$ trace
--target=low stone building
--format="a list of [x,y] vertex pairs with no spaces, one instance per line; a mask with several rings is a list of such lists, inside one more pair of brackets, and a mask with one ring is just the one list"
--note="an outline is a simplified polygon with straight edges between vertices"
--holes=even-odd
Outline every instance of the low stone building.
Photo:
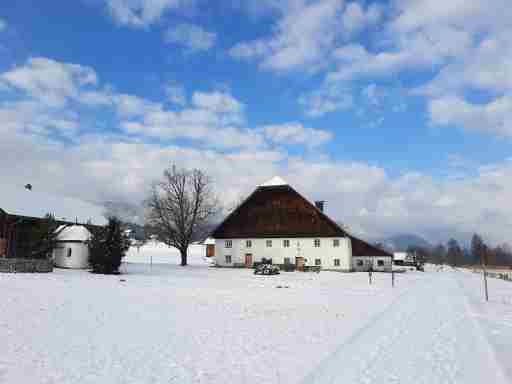
[[55,267],[75,269],[85,269],[89,267],[89,248],[87,243],[91,237],[91,233],[85,226],[79,225],[75,225],[67,226],[63,225],[57,229],[56,246],[53,252],[53,258]]

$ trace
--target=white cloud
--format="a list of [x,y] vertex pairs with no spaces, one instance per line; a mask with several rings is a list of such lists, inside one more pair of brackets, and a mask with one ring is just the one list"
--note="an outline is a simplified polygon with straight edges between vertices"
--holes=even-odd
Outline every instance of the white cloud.
[[504,96],[496,99],[486,104],[472,104],[456,96],[447,96],[431,100],[429,104],[429,111],[432,123],[438,125],[451,125],[460,126],[466,129],[484,133],[488,133],[505,136],[512,136],[512,96]]
[[383,96],[383,91],[378,88],[376,84],[369,84],[369,85],[363,88],[361,92],[364,97],[368,100],[369,104],[373,105],[374,106],[378,106],[381,104],[381,100]]
[[304,127],[301,123],[289,123],[287,124],[281,124],[264,126],[262,129],[268,140],[269,140],[275,143],[287,145],[294,145],[298,144],[310,147],[316,147],[329,141],[333,138],[333,134],[328,131]]
[[359,78],[378,77],[388,77],[401,71],[407,70],[414,71],[429,70],[447,63],[447,60],[460,56],[470,47],[471,37],[468,32],[449,26],[433,26],[413,33],[399,34],[393,37],[393,48],[374,52],[370,52],[363,46],[359,44],[349,44],[338,48],[333,52],[333,57],[337,62],[337,69],[327,74],[327,81],[331,82],[342,81],[348,81]]
[[332,217],[348,225],[351,230],[370,238],[377,238],[400,232],[415,232],[436,241],[459,235],[469,236],[474,231],[480,232],[490,241],[508,241],[512,212],[509,202],[512,185],[512,162],[507,161],[478,168],[475,174],[461,179],[435,179],[426,174],[411,172],[393,177],[382,168],[364,163],[339,161],[328,158],[291,157],[281,151],[271,151],[264,149],[247,149],[225,153],[221,151],[183,146],[151,144],[111,136],[84,136],[73,145],[67,145],[23,129],[28,120],[15,122],[27,115],[23,110],[15,116],[5,105],[0,112],[0,129],[4,132],[0,143],[3,165],[0,169],[0,177],[4,183],[23,185],[29,181],[35,188],[97,201],[116,200],[138,204],[146,195],[151,181],[161,176],[162,170],[172,164],[189,168],[196,167],[202,168],[214,178],[217,191],[227,205],[273,175],[280,174],[309,199],[327,199],[326,211]]
[[47,136],[55,134],[71,138],[79,131],[79,123],[76,115],[72,112],[53,109],[34,101],[24,101],[20,102],[7,102],[0,106],[0,120],[2,124],[0,131],[4,137],[15,132],[24,132],[30,134],[42,135]]
[[[426,97],[429,107],[430,119],[433,124],[456,126],[493,134],[509,135],[509,114],[504,110],[512,93],[512,43],[510,38],[512,11],[508,0],[496,0],[491,8],[486,0],[457,0],[447,3],[441,0],[391,0],[391,6],[385,10],[374,3],[365,9],[359,2],[347,3],[341,18],[345,35],[350,37],[350,31],[356,32],[361,28],[376,26],[364,40],[354,38],[344,39],[338,35],[332,42],[328,51],[322,54],[323,66],[328,69],[319,87],[304,94],[300,100],[308,116],[318,116],[340,109],[327,97],[332,89],[352,89],[354,83],[366,80],[372,83],[379,79],[387,79],[405,74],[419,73],[423,76],[434,74],[432,79],[412,90],[412,94]],[[489,99],[485,104],[476,104],[467,97],[475,90],[483,92]],[[270,40],[259,40],[266,44],[252,46],[257,55],[268,58],[269,50],[264,49]],[[443,110],[440,100],[448,100],[456,110],[450,111]],[[373,104],[378,103],[378,98],[366,93],[367,99]],[[469,116],[473,116],[479,123],[471,122]],[[392,110],[404,110],[401,106]],[[252,56],[249,50],[245,56]]]
[[463,56],[443,68],[432,81],[414,90],[415,94],[437,97],[451,93],[461,93],[466,89],[471,89],[486,90],[498,93],[508,92],[512,91],[512,66],[508,64],[512,61],[512,42],[506,33],[484,39],[471,49]]
[[169,29],[165,32],[165,42],[181,45],[186,48],[190,52],[196,52],[209,50],[216,44],[216,34],[212,32],[209,32],[196,25],[188,23],[181,23]]
[[111,15],[116,22],[123,25],[127,25],[135,27],[143,27],[159,21],[165,12],[173,10],[181,10],[192,4],[193,0],[101,0],[106,4]]
[[219,92],[206,93],[202,92],[195,92],[192,97],[192,103],[196,106],[208,110],[219,113],[240,113],[244,110],[245,106],[237,100],[227,93]]
[[[213,176],[223,201],[228,203],[273,175],[280,174],[312,199],[326,199],[329,215],[368,237],[374,238],[404,231],[424,234],[432,240],[444,240],[448,237],[478,231],[491,241],[507,241],[512,215],[509,201],[512,190],[512,162],[506,161],[477,168],[475,172],[460,178],[434,178],[427,174],[412,172],[394,176],[381,167],[361,162],[347,162],[316,155],[308,150],[306,155],[290,156],[284,148],[290,143],[301,145],[319,145],[331,139],[328,132],[293,123],[248,129],[245,123],[247,107],[228,92],[194,92],[189,103],[185,108],[167,109],[164,104],[133,95],[116,92],[100,83],[93,69],[73,64],[31,59],[25,64],[0,75],[7,93],[16,95],[15,101],[0,103],[0,152],[2,156],[0,179],[5,183],[23,185],[29,182],[38,188],[98,201],[111,200],[138,202],[144,198],[151,181],[160,176],[162,169],[174,163],[180,166],[203,168]],[[503,96],[487,105],[474,105],[455,97],[438,101],[431,110],[437,124],[450,124],[460,120],[473,129],[483,126],[509,135],[511,98]],[[98,136],[89,129],[89,122],[97,120],[101,116],[96,107],[111,113],[113,130]],[[179,144],[169,141],[176,138],[191,140],[192,144]],[[278,150],[271,150],[267,144],[270,140],[279,144]],[[44,95],[54,100],[49,104]]]
[[82,105],[92,108],[91,113],[96,113],[95,107],[100,107],[113,115],[112,127],[142,138],[148,137],[166,140],[180,138],[189,139],[207,147],[233,148],[242,147],[252,148],[265,146],[265,139],[260,133],[245,127],[245,105],[226,92],[194,92],[190,107],[180,105],[178,110],[166,109],[163,103],[157,103],[135,95],[114,92],[107,86],[101,86],[93,69],[75,64],[63,63],[44,58],[29,59],[25,65],[17,67],[0,75],[0,81],[4,86],[6,92],[18,92],[21,99],[18,103],[4,104],[5,114],[12,113],[19,117],[14,121],[21,122],[18,128],[49,135],[58,133],[69,135],[80,131],[79,123],[63,116],[71,115],[76,121],[76,106]]
[[185,90],[183,86],[174,83],[170,83],[166,85],[165,84],[164,90],[167,96],[169,101],[173,104],[180,106],[185,106],[187,103],[187,98]]
[[353,105],[353,100],[350,89],[347,89],[333,85],[324,87],[312,92],[301,95],[298,100],[299,104],[305,108],[305,114],[309,117],[313,118],[322,116],[327,113],[336,111],[350,109]]
[[348,3],[342,17],[342,22],[345,29],[348,33],[353,33],[357,32],[370,25],[376,24],[382,17],[383,10],[380,5],[374,4],[370,5],[366,11],[358,2],[352,2]]
[[7,22],[5,20],[1,19],[0,20],[0,32],[6,29],[7,27]]
[[261,68],[278,72],[293,70],[300,70],[315,71],[328,65],[326,60],[340,39],[344,40],[368,27],[377,23],[382,17],[382,7],[376,4],[370,4],[366,9],[356,2],[351,2],[346,5],[342,0],[322,0],[315,2],[288,0],[290,1],[265,3],[262,8],[273,11],[279,15],[270,36],[250,41],[244,41],[237,44],[229,51],[234,58],[248,60],[254,59],[258,61]]
[[279,71],[301,68],[308,66],[316,66],[333,43],[335,38],[343,3],[337,0],[322,0],[314,3],[290,2],[287,7],[282,9],[283,14],[274,29],[273,37],[236,44],[230,51],[233,57],[244,59],[257,58],[262,68]]
[[9,87],[24,92],[33,98],[53,106],[62,106],[71,98],[79,98],[81,88],[90,85],[97,85],[97,80],[96,73],[90,68],[74,64],[68,64],[55,61],[50,59],[38,57],[39,58],[30,58],[24,66],[18,67],[4,73],[0,77],[0,82]]

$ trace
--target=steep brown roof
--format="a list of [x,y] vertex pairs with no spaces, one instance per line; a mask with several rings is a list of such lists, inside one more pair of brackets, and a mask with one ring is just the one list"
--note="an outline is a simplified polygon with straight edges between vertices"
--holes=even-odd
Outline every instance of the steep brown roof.
[[363,256],[392,257],[391,254],[379,248],[369,244],[349,234],[351,240],[352,248],[352,256]]
[[288,185],[273,185],[271,186],[260,186],[234,211],[218,226],[212,234],[213,238],[257,238],[280,237],[343,237],[347,235],[338,225],[292,188]]

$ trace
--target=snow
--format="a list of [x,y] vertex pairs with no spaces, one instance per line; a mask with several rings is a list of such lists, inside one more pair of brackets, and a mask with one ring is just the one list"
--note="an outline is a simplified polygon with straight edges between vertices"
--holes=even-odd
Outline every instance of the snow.
[[69,222],[73,222],[77,221],[84,224],[89,222],[96,225],[104,225],[107,221],[104,216],[104,208],[78,199],[56,195],[34,189],[30,191],[22,187],[18,187],[11,185],[3,185],[0,189],[0,209],[4,210],[7,214],[29,217],[41,218],[49,213],[54,215],[55,219]]
[[215,245],[215,239],[210,237],[209,236],[206,240],[205,238],[204,245]]
[[466,384],[511,382],[512,376],[512,283],[495,279],[489,279],[490,303],[483,301],[481,275],[457,270],[410,272],[396,275],[396,286],[391,288],[391,275],[374,273],[373,285],[369,286],[367,273],[283,273],[277,276],[254,276],[251,270],[214,268],[207,266],[199,247],[191,249],[192,267],[179,267],[177,251],[160,244],[153,244],[142,251],[130,250],[129,260],[150,256],[169,263],[153,265],[129,262],[122,265],[125,272],[122,276],[93,275],[85,271],[59,270],[51,274],[0,274],[0,340],[0,383],[124,383],[462,383]]
[[265,187],[272,186],[277,186],[288,185],[288,184],[285,180],[278,176],[276,176],[274,177],[259,186]]
[[[173,264],[178,265],[181,261],[180,253],[177,249],[169,246],[161,242],[155,241],[150,241],[139,247],[135,246],[131,247],[123,260],[125,263],[162,264]],[[205,266],[210,266],[213,262],[212,258],[206,258],[206,246],[201,244],[193,244],[189,246],[188,255],[188,265]]]
[[85,241],[89,240],[92,236],[90,232],[85,226],[77,225],[73,225],[69,226],[59,226],[56,232],[58,233],[56,240],[59,241]]

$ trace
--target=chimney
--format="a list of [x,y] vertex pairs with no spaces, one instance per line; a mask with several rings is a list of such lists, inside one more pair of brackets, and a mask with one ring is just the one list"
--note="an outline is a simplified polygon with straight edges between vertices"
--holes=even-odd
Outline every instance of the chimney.
[[324,210],[324,205],[325,201],[315,201],[315,205],[317,209],[319,209],[322,213]]

